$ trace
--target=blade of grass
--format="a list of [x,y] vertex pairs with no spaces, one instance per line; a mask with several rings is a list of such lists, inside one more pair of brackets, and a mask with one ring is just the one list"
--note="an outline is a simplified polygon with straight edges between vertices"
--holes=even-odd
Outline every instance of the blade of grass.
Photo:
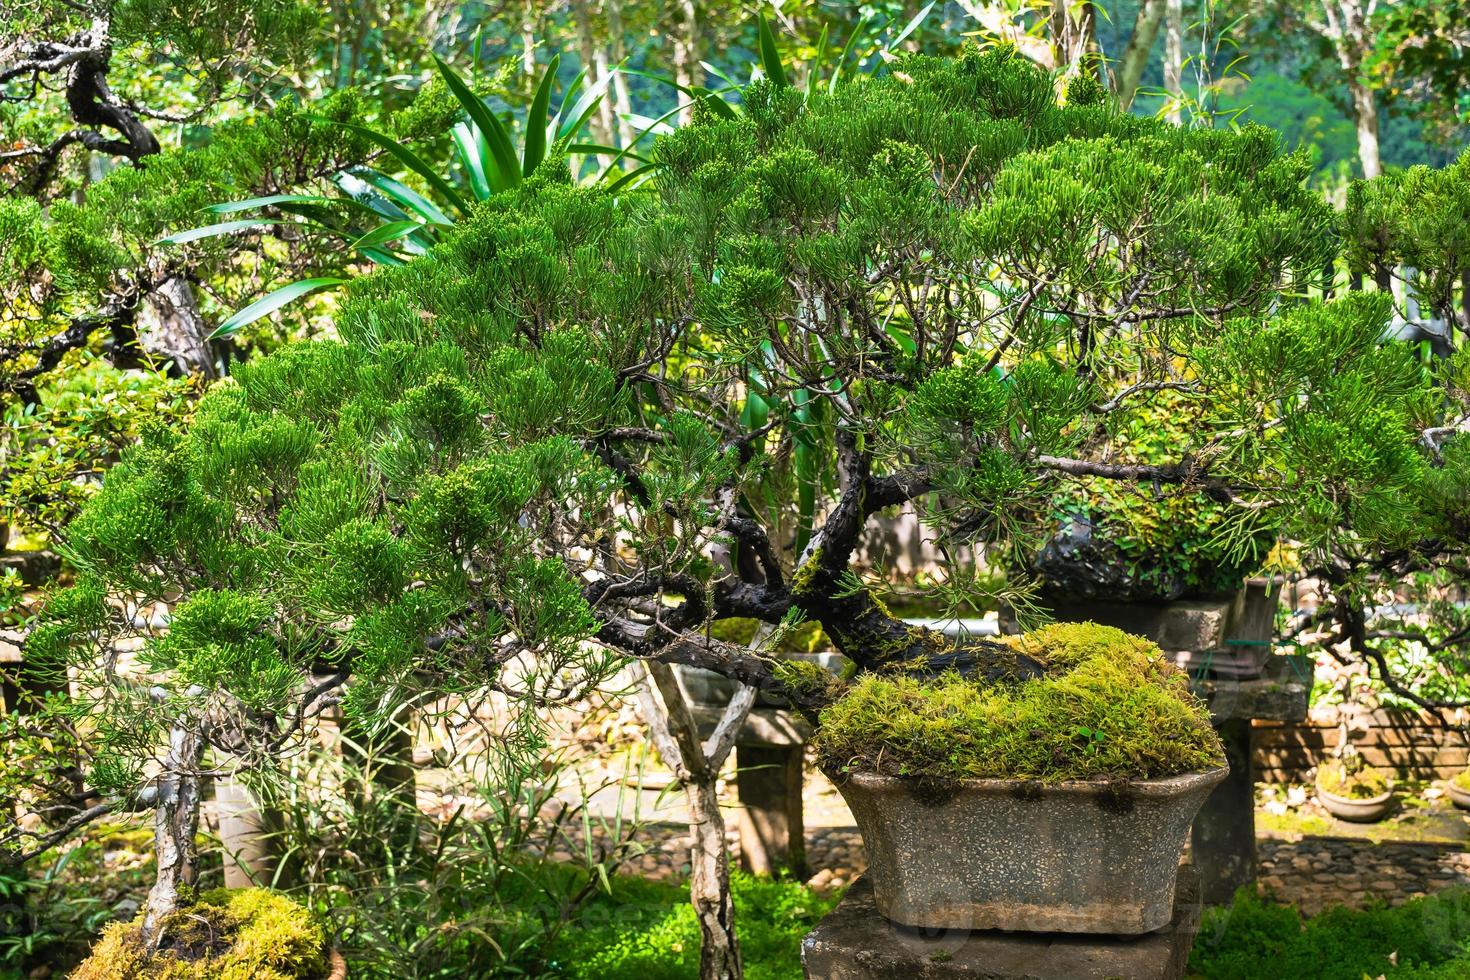
[[550,106],[551,90],[560,61],[560,55],[554,55],[544,71],[538,85],[526,121],[522,165],[522,175],[528,178],[545,157],[547,145],[547,131],[550,124]]

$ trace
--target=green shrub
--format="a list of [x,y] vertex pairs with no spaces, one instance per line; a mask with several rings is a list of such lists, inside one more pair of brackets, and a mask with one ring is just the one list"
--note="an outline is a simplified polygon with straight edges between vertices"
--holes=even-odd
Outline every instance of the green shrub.
[[1364,977],[1424,980],[1448,980],[1470,976],[1470,892],[1455,889],[1409,902],[1398,908],[1378,906],[1358,911],[1338,907],[1304,921],[1295,908],[1266,900],[1242,890],[1232,906],[1207,911],[1190,960],[1191,975],[1207,980],[1258,980],[1265,977],[1309,977],[1318,980],[1360,980]]
[[1020,778],[1053,781],[1110,775],[1153,779],[1222,765],[1222,749],[1202,706],[1189,691],[1186,678],[1153,643],[1109,627],[1087,624],[1054,624],[1010,641],[1018,650],[1047,666],[1047,675],[1032,680],[987,682],[949,673],[932,680],[893,674],[866,674],[840,700],[823,711],[814,741],[825,766],[839,771],[947,778]]

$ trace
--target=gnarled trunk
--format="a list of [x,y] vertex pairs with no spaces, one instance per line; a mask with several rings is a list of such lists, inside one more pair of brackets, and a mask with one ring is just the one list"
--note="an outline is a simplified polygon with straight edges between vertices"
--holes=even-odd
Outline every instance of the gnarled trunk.
[[156,878],[146,900],[142,936],[144,943],[150,946],[156,943],[162,920],[178,908],[181,888],[193,885],[197,877],[197,850],[195,841],[199,818],[202,780],[199,771],[205,747],[204,737],[198,730],[175,724],[170,730],[168,751],[156,784],[155,815],[155,840]]
[[640,707],[650,728],[651,739],[664,762],[682,782],[690,812],[691,850],[691,900],[701,932],[701,980],[740,980],[743,974],[729,875],[729,858],[725,841],[725,823],[720,811],[717,788],[719,772],[755,700],[756,688],[743,685],[724,711],[709,738],[701,743],[691,708],[669,664],[653,661],[638,663],[638,694]]

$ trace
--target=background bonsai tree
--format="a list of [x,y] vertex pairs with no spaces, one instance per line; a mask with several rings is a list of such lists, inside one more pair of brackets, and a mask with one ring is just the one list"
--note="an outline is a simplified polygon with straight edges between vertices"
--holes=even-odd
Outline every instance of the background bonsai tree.
[[[112,665],[118,642],[144,640],[143,667],[175,679],[174,705],[227,695],[245,714],[279,718],[313,666],[351,674],[349,711],[385,712],[417,689],[497,688],[535,709],[572,697],[628,657],[647,669],[684,744],[660,745],[693,784],[719,755],[721,736],[700,746],[667,665],[705,666],[818,713],[842,685],[710,636],[714,621],[752,617],[777,632],[814,619],[862,673],[960,671],[994,682],[1021,682],[1046,670],[1020,647],[987,641],[954,642],[890,616],[880,598],[882,568],[859,575],[853,551],[873,515],[911,501],[943,546],[981,542],[999,559],[1030,553],[1052,527],[1049,501],[1072,480],[1125,480],[1160,495],[1205,493],[1243,515],[1222,532],[1251,540],[1263,525],[1314,557],[1346,533],[1364,550],[1396,548],[1447,568],[1464,550],[1463,499],[1470,449],[1423,435],[1465,415],[1464,356],[1436,365],[1381,339],[1388,310],[1376,295],[1308,303],[1301,293],[1335,254],[1329,209],[1302,186],[1307,160],[1282,153],[1272,132],[1189,130],[1118,113],[1083,82],[1059,105],[1051,77],[1003,48],[950,60],[904,58],[888,74],[809,94],[769,81],[752,86],[734,118],[702,108],[691,125],[657,143],[656,195],[628,198],[569,185],[563,168],[545,168],[498,196],[428,256],[353,282],[336,322],[340,339],[288,346],[212,388],[185,431],[153,431],[70,528],[69,555],[94,598],[57,600],[56,629],[71,664]],[[703,976],[740,975],[718,802],[702,790],[688,794],[697,825],[692,895],[704,938]],[[1107,459],[1096,430],[1166,392],[1187,400],[1198,422],[1163,463]],[[113,766],[156,755],[164,733],[140,710],[95,718]],[[173,633],[156,637],[132,614],[139,600],[183,599]],[[951,588],[972,588],[957,565]]]

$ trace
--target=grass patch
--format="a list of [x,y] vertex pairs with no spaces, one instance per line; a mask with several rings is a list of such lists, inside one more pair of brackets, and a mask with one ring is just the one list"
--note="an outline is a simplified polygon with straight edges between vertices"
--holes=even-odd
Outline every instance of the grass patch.
[[[686,887],[621,877],[615,882],[612,895],[597,899],[581,911],[577,924],[562,935],[564,955],[552,966],[552,972],[581,980],[685,980],[698,975],[700,936]],[[732,873],[737,928],[748,980],[801,980],[800,941],[836,903],[836,898],[823,898],[797,882],[757,878],[738,871]]]
[[1361,980],[1365,977],[1385,977],[1391,980],[1462,980],[1470,975],[1470,890],[1452,890],[1409,902],[1398,908],[1378,906],[1356,911],[1338,907],[1304,921],[1294,907],[1265,900],[1243,890],[1231,906],[1207,911],[1190,958],[1190,976],[1202,980],[1257,980],[1264,977],[1310,977],[1316,980]]
[[1049,668],[1046,677],[989,683],[950,673],[929,681],[899,674],[870,674],[860,678],[840,700],[823,711],[814,741],[825,766],[835,771],[938,778],[1011,778],[1056,781],[1101,777],[1160,778],[1223,765],[1223,750],[1201,703],[1190,693],[1185,675],[1151,642],[1110,627],[1089,624],[1055,624],[1008,641]]

